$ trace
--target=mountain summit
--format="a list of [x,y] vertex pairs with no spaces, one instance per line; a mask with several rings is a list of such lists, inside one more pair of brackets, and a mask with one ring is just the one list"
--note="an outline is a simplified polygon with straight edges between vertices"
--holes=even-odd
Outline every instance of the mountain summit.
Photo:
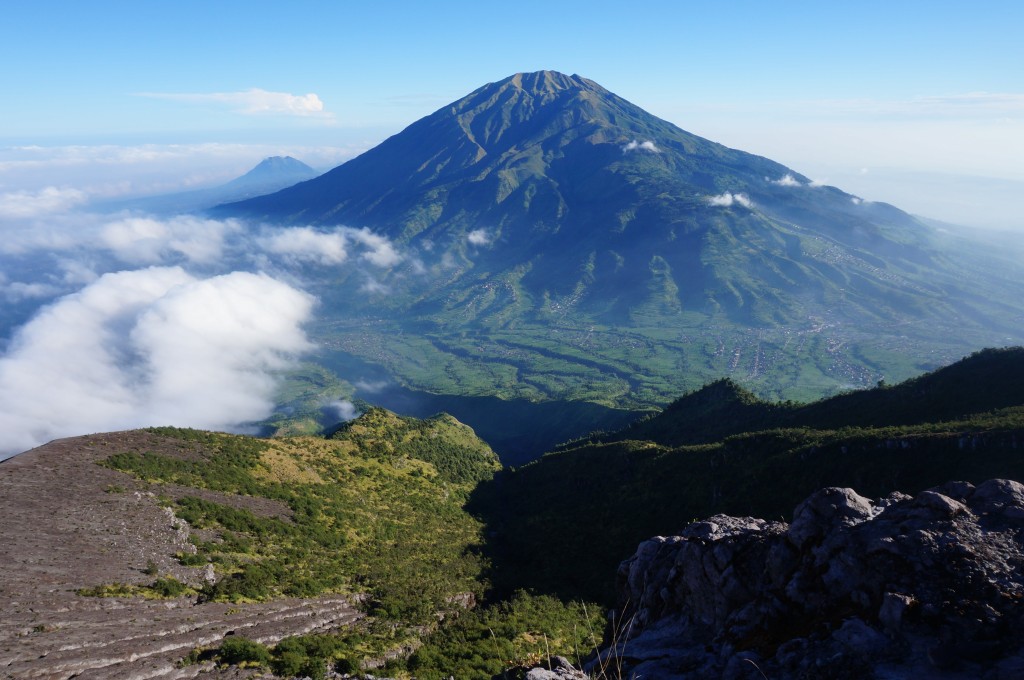
[[528,229],[586,223],[592,229],[595,215],[612,226],[636,219],[608,212],[606,208],[645,200],[642,184],[669,181],[692,199],[737,188],[737,178],[764,185],[766,178],[800,177],[779,164],[703,140],[651,115],[586,78],[547,71],[516,75],[484,86],[416,123],[355,159],[327,173],[312,183],[229,207],[230,212],[293,222],[369,226],[406,241],[424,232],[486,226],[503,229],[521,223]]
[[[545,71],[517,74],[482,87],[417,122],[358,157],[317,178],[267,196],[220,207],[218,213],[286,224],[364,227],[385,235],[414,255],[384,283],[391,295],[374,303],[373,314],[389,308],[402,323],[415,318],[440,335],[446,360],[465,363],[464,348],[451,355],[451,333],[489,338],[516,328],[514,356],[538,350],[521,348],[527,327],[547,336],[556,323],[588,339],[581,347],[557,349],[558,359],[573,362],[568,382],[577,382],[583,354],[605,383],[593,393],[639,391],[669,396],[669,386],[692,388],[695,380],[731,375],[767,389],[772,396],[818,396],[838,386],[871,385],[881,377],[902,378],[960,357],[967,351],[1021,337],[1011,319],[1020,315],[1023,290],[1017,265],[989,252],[983,265],[963,243],[952,246],[944,235],[892,206],[862,200],[833,187],[821,186],[779,163],[706,140],[652,115],[584,77]],[[601,354],[633,332],[640,334],[631,344],[658,360],[624,365],[621,351]],[[326,293],[328,306],[354,304]],[[778,383],[778,370],[789,372],[789,388]],[[874,348],[863,352],[859,344],[868,339]]]
[[270,191],[316,177],[319,173],[308,165],[290,156],[274,156],[266,158],[248,172],[223,186],[224,189],[233,188],[251,190],[262,188]]

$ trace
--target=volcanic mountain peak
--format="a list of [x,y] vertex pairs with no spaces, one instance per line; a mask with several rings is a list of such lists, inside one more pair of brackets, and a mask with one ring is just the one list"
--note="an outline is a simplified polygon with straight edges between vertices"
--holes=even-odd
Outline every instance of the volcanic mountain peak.
[[266,158],[241,178],[262,179],[283,174],[293,175],[298,174],[311,177],[317,174],[315,170],[306,164],[290,156],[272,156]]
[[229,189],[249,190],[249,195],[259,195],[251,193],[254,190],[275,191],[302,181],[316,177],[319,173],[308,165],[290,156],[274,156],[266,158],[246,173],[223,186]]
[[489,83],[435,114],[442,117],[454,116],[462,130],[482,151],[477,160],[488,154],[522,148],[580,128],[575,134],[568,134],[569,141],[582,134],[591,135],[599,129],[615,129],[589,141],[628,144],[636,133],[636,128],[648,125],[653,117],[592,81],[577,75],[570,76],[553,71],[540,71],[531,73],[518,73],[495,83]]
[[[701,381],[740,371],[742,357],[752,380],[785,370],[796,394],[817,394],[817,385],[869,385],[891,372],[887,358],[876,361],[852,348],[849,360],[835,361],[833,354],[866,338],[892,336],[891,347],[904,347],[908,324],[921,324],[912,332],[949,358],[977,348],[977,342],[948,349],[947,339],[978,331],[986,345],[1020,336],[1012,321],[1019,313],[1020,287],[997,267],[979,268],[968,249],[948,250],[935,231],[895,207],[860,200],[835,188],[819,186],[782,164],[701,138],[651,114],[585,78],[543,71],[517,74],[483,86],[407,127],[375,148],[321,176],[279,192],[221,208],[220,213],[279,223],[368,228],[390,239],[428,267],[419,273],[397,267],[383,275],[392,292],[385,303],[403,323],[412,317],[445,333],[472,329],[489,337],[515,327],[516,357],[527,327],[534,329],[548,353],[551,322],[573,326],[586,339],[601,325],[616,329],[608,338],[609,362],[620,366],[611,386],[593,392],[602,396],[631,382],[641,368],[621,365],[617,348],[624,328],[638,331],[666,358],[662,369],[674,385],[680,380],[672,365],[703,366]],[[824,330],[837,336],[821,345],[821,370],[811,378],[764,353],[770,344],[781,357],[817,345]],[[671,339],[707,337],[710,328],[726,329],[708,345]],[[357,304],[343,296],[328,303],[347,308]],[[586,371],[574,364],[572,380]],[[503,344],[496,357],[511,351]]]
[[465,102],[476,104],[488,101],[492,97],[510,93],[514,93],[533,98],[538,98],[550,102],[552,98],[569,93],[576,95],[591,93],[601,95],[610,95],[608,91],[595,82],[575,74],[570,76],[554,71],[544,71],[518,73],[495,82],[486,84],[455,103],[456,107]]
[[[721,176],[723,161],[731,170],[743,169],[747,179],[796,174],[777,164],[706,141],[652,115],[585,78],[543,71],[517,74],[486,85],[413,124],[371,150],[311,182],[276,194],[224,208],[223,212],[281,221],[362,226],[382,230],[403,241],[426,231],[448,230],[446,216],[464,215],[462,222],[540,224],[552,225],[573,214],[592,224],[593,197],[617,193],[632,202],[637,180],[652,187],[650,194],[680,193],[679,181],[691,186],[682,193],[717,193],[738,183],[713,181],[708,169]],[[515,212],[513,216],[489,215],[495,207]],[[629,212],[628,206],[606,210],[609,215]],[[506,197],[516,191],[522,200],[505,203]]]

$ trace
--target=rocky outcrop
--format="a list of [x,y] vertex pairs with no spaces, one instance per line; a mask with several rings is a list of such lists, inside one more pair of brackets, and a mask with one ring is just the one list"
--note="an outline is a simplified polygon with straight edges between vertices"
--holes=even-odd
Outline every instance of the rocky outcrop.
[[613,669],[616,677],[671,678],[888,678],[981,678],[1003,680],[1024,677],[1024,485],[1009,480],[991,480],[978,486],[958,481],[911,496],[898,493],[874,502],[842,487],[821,489],[797,507],[791,524],[719,515],[690,525],[679,536],[657,537],[643,543],[618,570],[619,606],[610,623],[604,651],[590,666],[590,672]]
[[588,680],[588,676],[581,671],[575,668],[565,657],[559,656],[553,656],[542,665],[534,667],[528,670],[525,675],[525,680]]

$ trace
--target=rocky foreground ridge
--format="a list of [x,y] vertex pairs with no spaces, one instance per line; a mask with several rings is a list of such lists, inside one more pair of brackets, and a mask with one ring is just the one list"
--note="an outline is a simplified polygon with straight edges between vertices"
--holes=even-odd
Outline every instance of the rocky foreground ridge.
[[796,508],[792,523],[718,515],[690,525],[678,536],[656,537],[644,542],[618,570],[618,607],[601,657],[590,669],[606,668],[614,677],[671,678],[979,678],[1002,680],[1024,677],[1024,484],[998,478],[978,485],[955,481],[911,497],[897,492],[875,503],[847,488],[819,489]]

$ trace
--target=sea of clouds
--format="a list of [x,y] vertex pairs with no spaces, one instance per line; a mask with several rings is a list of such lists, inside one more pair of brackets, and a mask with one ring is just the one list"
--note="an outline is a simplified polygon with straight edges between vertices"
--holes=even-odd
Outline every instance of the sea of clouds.
[[[129,212],[104,213],[90,206],[90,194],[77,188],[49,187],[0,191],[0,460],[59,437],[156,425],[172,425],[231,431],[251,431],[253,424],[271,415],[281,375],[314,348],[305,329],[317,312],[318,302],[308,283],[342,268],[359,271],[357,295],[387,291],[379,277],[407,260],[417,272],[424,268],[382,235],[361,228],[257,225],[190,215],[158,216]],[[353,415],[343,403],[336,407],[341,417]]]
[[[401,248],[383,235],[364,228],[278,225],[209,218],[198,214],[158,215],[110,207],[112,198],[191,188],[195,174],[183,173],[184,163],[207,164],[232,150],[212,144],[192,150],[175,147],[17,148],[0,155],[0,460],[60,437],[159,425],[246,432],[272,414],[282,375],[315,348],[306,331],[322,307],[315,294],[325,280],[352,290],[331,289],[332,296],[382,296],[391,293],[389,281],[426,276],[455,267],[456,253],[494,247],[499,236],[484,227],[467,232],[457,244],[422,243],[420,248]],[[340,400],[323,406],[343,420],[357,415],[350,402]],[[68,180],[55,185],[44,182],[46,177]],[[170,177],[177,172],[185,178],[175,184]],[[150,176],[143,188],[138,177]]]

